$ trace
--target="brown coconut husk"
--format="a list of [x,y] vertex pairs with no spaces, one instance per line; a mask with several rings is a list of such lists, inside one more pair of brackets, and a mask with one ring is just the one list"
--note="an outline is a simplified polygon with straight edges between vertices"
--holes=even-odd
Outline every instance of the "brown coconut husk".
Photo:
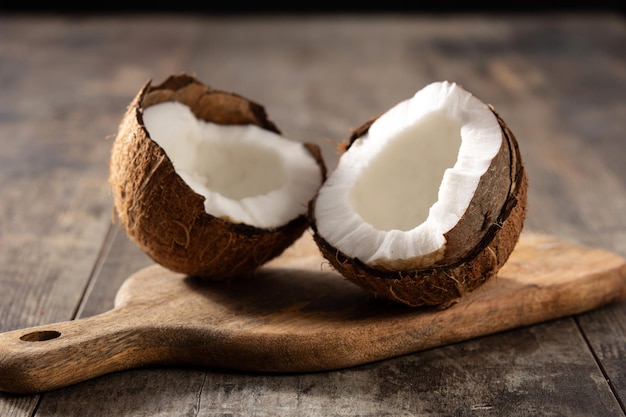
[[[167,101],[176,101],[186,104],[199,119],[221,124],[253,124],[280,134],[278,128],[268,118],[262,106],[237,94],[213,89],[188,74],[172,75],[159,85],[153,86],[149,80],[131,102],[120,125],[111,151],[109,180],[114,202],[114,210],[124,231],[150,258],[170,270],[211,279],[224,279],[248,274],[281,253],[304,233],[309,226],[305,214],[276,229],[264,229],[236,223],[210,215],[204,210],[204,197],[194,192],[176,172],[172,163],[161,147],[150,138],[142,119],[143,108]],[[319,147],[313,144],[303,144],[317,161],[323,181],[326,171]]]
[[[411,306],[438,306],[444,308],[452,305],[461,297],[477,288],[497,275],[498,271],[506,262],[517,244],[525,220],[527,204],[527,178],[516,138],[492,106],[489,106],[501,126],[503,146],[492,162],[490,167],[481,178],[476,192],[466,212],[454,228],[445,235],[447,241],[443,254],[428,267],[410,268],[395,268],[391,265],[367,265],[360,260],[351,258],[327,242],[317,231],[314,214],[314,199],[310,205],[309,215],[314,238],[322,253],[335,269],[348,279],[371,292],[376,296]],[[373,119],[354,131],[345,148],[346,152],[355,140],[365,134],[375,119]],[[409,259],[403,266],[411,263]]]

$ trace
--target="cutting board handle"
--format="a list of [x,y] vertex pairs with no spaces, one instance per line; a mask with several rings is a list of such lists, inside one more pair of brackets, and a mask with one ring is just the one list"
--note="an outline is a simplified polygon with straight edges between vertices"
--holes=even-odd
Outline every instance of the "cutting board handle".
[[11,331],[0,334],[0,390],[18,393],[40,392],[79,382],[108,373],[158,362],[164,359],[165,343],[152,326],[137,326],[137,315],[128,308],[121,308],[83,319]]
[[586,247],[548,236],[525,234],[499,275],[446,309],[414,309],[382,302],[333,272],[320,271],[320,251],[300,251],[290,258],[283,257],[258,271],[254,278],[220,284],[212,284],[174,273],[156,264],[141,270],[127,278],[117,293],[113,310],[92,317],[0,333],[0,392],[35,393],[59,388],[112,372],[147,366],[184,365],[266,372],[301,372],[337,369],[367,363],[583,312],[626,299],[626,259],[610,252]]

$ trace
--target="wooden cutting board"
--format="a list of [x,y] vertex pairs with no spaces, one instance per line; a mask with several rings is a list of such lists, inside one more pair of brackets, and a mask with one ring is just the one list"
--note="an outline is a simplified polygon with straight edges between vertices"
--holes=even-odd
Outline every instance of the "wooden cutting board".
[[524,232],[513,254],[499,275],[448,309],[412,308],[377,299],[335,273],[320,255],[310,236],[306,235],[280,257],[261,269],[256,276],[245,280],[210,284],[169,271],[157,265],[146,268],[129,277],[118,291],[114,309],[94,317],[0,333],[0,390],[17,393],[37,393],[62,387],[112,372],[147,366],[201,366],[263,372],[293,372],[324,371],[358,365],[587,311],[626,298],[626,259],[610,252],[582,246],[551,236]]

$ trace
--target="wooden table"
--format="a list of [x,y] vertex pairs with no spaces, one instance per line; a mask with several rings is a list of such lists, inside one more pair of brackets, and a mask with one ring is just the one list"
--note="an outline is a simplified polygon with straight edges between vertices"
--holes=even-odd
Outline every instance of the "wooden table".
[[[335,144],[349,136],[350,130],[409,96],[432,80],[455,80],[495,106],[519,140],[529,177],[529,210],[525,230],[549,234],[626,256],[626,24],[619,14],[476,15],[370,15],[305,16],[93,16],[0,16],[0,332],[92,316],[111,309],[117,289],[130,274],[152,263],[112,221],[112,199],[107,181],[109,154],[118,123],[131,99],[149,78],[158,83],[173,73],[188,72],[216,88],[237,92],[260,103],[287,137],[320,144],[329,168],[337,159]],[[198,368],[148,368],[114,373],[39,395],[0,394],[0,416],[414,416],[624,416],[626,412],[626,303],[622,302],[581,314],[348,369],[316,373],[271,375]]]

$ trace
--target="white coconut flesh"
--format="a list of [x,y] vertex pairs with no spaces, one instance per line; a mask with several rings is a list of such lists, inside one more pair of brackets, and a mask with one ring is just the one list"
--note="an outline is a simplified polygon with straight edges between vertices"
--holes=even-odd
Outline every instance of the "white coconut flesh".
[[169,101],[147,107],[143,112],[143,121],[150,138],[162,148],[172,163],[177,173],[193,191],[205,197],[204,207],[208,214],[236,223],[242,223],[259,228],[277,228],[306,213],[308,204],[318,190],[322,180],[319,167],[315,159],[300,142],[293,141],[278,134],[253,125],[222,125],[197,119],[188,106],[181,103]]
[[480,178],[487,170],[502,145],[502,131],[495,116],[489,107],[470,93],[454,83],[436,81],[419,91],[411,98],[400,103],[378,118],[370,127],[366,134],[355,140],[349,148],[340,158],[337,166],[321,189],[315,203],[315,216],[317,231],[328,243],[350,257],[359,259],[369,265],[393,265],[411,258],[411,265],[427,264],[442,258],[446,243],[445,234],[457,224],[467,209],[477,189]]

